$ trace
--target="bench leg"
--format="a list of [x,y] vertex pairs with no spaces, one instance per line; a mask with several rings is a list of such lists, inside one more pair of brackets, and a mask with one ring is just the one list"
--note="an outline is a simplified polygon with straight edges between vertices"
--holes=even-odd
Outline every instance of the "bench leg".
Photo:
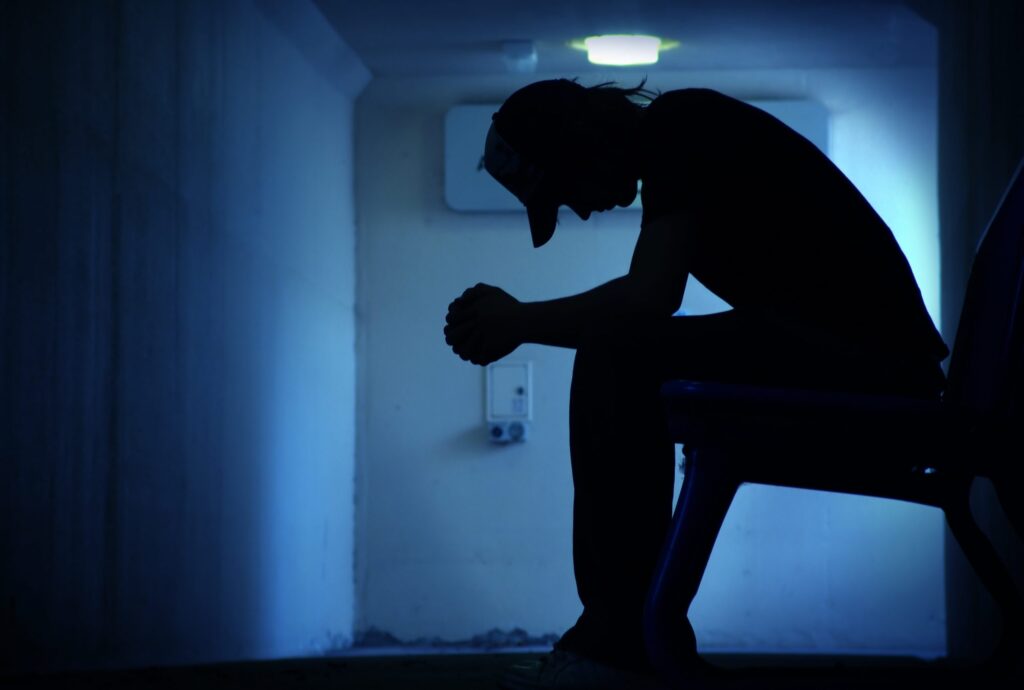
[[662,676],[677,685],[685,685],[687,679],[710,672],[711,668],[700,660],[696,650],[696,638],[687,617],[688,609],[697,592],[718,534],[738,487],[738,483],[729,474],[725,457],[718,457],[713,452],[692,450],[687,453],[686,469],[671,528],[666,540],[647,598],[644,617],[645,644],[650,661]]
[[970,490],[972,477],[956,478],[947,494],[942,506],[951,531],[978,576],[995,601],[1001,612],[1003,627],[991,661],[995,666],[1001,668],[1020,666],[1020,657],[1024,650],[1024,605],[1011,576],[992,544],[975,522],[970,507]]

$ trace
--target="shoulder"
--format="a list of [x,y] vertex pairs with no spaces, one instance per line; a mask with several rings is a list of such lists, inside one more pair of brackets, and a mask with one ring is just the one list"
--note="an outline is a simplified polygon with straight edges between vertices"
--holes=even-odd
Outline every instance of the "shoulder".
[[661,94],[646,107],[642,122],[642,146],[645,163],[643,180],[645,185],[653,181],[647,178],[668,176],[674,178],[687,172],[704,169],[724,153],[722,146],[727,145],[734,118],[727,113],[736,104],[744,104],[714,90],[702,88],[691,88],[669,91]]
[[650,143],[657,142],[656,148],[667,149],[681,148],[693,152],[720,145],[721,141],[749,121],[748,104],[711,89],[701,88],[691,88],[671,91],[661,94],[646,106],[643,118],[643,127]]

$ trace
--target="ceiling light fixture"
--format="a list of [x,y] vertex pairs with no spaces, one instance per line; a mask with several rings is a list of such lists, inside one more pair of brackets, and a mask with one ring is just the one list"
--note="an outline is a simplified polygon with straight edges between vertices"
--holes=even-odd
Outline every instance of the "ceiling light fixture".
[[678,43],[665,41],[656,36],[633,34],[612,34],[610,35],[592,36],[571,43],[572,47],[587,51],[589,62],[600,65],[625,66],[657,64],[660,51],[676,46]]

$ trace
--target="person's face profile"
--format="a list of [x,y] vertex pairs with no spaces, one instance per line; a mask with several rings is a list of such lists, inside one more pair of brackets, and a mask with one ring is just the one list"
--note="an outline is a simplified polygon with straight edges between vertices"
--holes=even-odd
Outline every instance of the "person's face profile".
[[557,203],[566,206],[585,222],[593,213],[611,210],[616,206],[629,206],[635,199],[637,191],[636,180],[621,171],[612,168],[608,161],[596,157],[572,166],[553,180],[555,186],[550,192]]

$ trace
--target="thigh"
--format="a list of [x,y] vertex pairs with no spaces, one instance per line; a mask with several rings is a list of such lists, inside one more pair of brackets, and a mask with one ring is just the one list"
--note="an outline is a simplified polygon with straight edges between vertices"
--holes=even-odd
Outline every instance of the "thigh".
[[873,393],[932,394],[923,390],[925,378],[932,380],[930,374],[897,359],[868,352],[839,336],[807,325],[788,322],[756,312],[731,310],[713,315],[674,317],[655,324],[643,335],[643,349],[653,355],[653,364],[660,380],[683,379],[755,385]]

